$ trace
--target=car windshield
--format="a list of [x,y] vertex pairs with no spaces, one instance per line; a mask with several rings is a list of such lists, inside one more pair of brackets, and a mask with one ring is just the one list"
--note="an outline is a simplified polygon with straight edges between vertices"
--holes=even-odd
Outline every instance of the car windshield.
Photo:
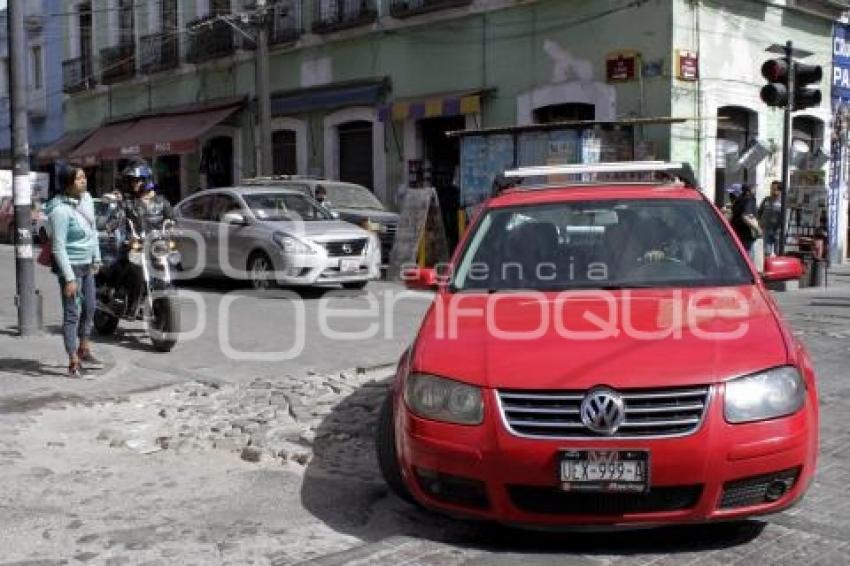
[[384,207],[371,191],[364,187],[355,185],[320,184],[316,188],[320,186],[325,188],[327,200],[330,206],[337,208],[367,209],[372,210],[384,210]]
[[311,199],[303,195],[294,193],[256,193],[252,194],[244,194],[243,198],[250,209],[259,220],[272,221],[300,220],[305,221],[324,221],[333,219],[330,213]]
[[667,287],[726,286],[752,284],[752,275],[731,234],[722,224],[708,203],[702,200],[633,199],[586,202],[571,202],[492,209],[480,221],[459,262],[452,281],[451,290],[538,290],[601,289]]

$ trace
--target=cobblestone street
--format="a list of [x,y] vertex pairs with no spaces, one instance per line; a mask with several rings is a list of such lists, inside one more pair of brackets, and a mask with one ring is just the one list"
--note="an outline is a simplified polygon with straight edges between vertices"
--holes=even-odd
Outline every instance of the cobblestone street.
[[[378,472],[372,444],[376,416],[394,367],[315,372],[291,376],[182,380],[104,395],[87,388],[113,374],[109,371],[81,384],[77,395],[42,396],[26,402],[14,402],[15,396],[0,396],[0,471],[4,480],[0,496],[0,564],[289,564],[311,561],[321,564],[624,564],[836,564],[845,562],[850,532],[850,511],[846,496],[850,473],[850,386],[844,378],[850,329],[850,277],[838,274],[827,290],[808,290],[776,295],[795,329],[809,347],[819,371],[822,412],[821,454],[817,479],[801,504],[785,513],[749,523],[613,533],[540,533],[456,520],[420,510],[390,495]],[[17,366],[3,367],[3,381],[15,379]],[[15,343],[3,336],[4,348]]]

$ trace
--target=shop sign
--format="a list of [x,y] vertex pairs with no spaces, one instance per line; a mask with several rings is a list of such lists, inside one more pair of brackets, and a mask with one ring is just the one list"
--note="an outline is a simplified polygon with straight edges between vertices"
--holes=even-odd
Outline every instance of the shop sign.
[[171,152],[171,142],[161,142],[155,144],[154,148],[154,152],[160,154],[167,154]]
[[130,146],[122,146],[120,149],[120,154],[123,156],[129,155],[133,156],[138,155],[141,153],[139,145],[134,145]]
[[677,57],[678,62],[677,67],[677,79],[684,81],[696,81],[699,77],[699,60],[698,55],[696,52],[688,50],[677,50]]
[[639,56],[636,52],[630,51],[622,51],[609,54],[606,59],[606,77],[608,82],[622,82],[634,80],[637,78],[638,71],[640,67],[639,62]]

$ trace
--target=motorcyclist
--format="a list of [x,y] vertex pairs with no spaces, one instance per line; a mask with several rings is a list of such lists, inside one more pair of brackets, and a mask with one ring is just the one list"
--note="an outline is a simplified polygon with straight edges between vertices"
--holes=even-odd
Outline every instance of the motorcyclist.
[[124,200],[126,217],[133,221],[135,230],[139,233],[161,228],[164,221],[173,219],[173,213],[171,205],[163,196],[156,193],[151,168],[142,159],[131,163],[125,167],[122,173],[122,189],[125,193]]

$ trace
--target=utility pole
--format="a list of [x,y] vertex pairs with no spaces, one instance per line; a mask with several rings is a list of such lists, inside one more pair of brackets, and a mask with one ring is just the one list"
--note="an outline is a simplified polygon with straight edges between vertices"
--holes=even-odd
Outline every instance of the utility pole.
[[792,113],[795,107],[795,74],[793,70],[794,62],[793,42],[789,40],[785,46],[785,60],[789,71],[787,79],[787,102],[784,110],[783,129],[782,189],[781,194],[781,221],[778,250],[779,256],[784,255],[786,242],[788,222],[787,213],[787,197],[790,186],[790,165],[792,142]]
[[25,38],[23,21],[24,13],[24,0],[9,0],[7,15],[9,46],[11,115],[13,150],[13,194],[15,225],[16,300],[19,334],[23,337],[36,335],[40,330],[38,298],[34,277],[33,240],[31,225],[31,210],[32,198],[29,162],[27,91],[25,63],[26,59]]
[[260,157],[259,170],[259,175],[271,175],[273,171],[272,154],[270,82],[269,81],[269,63],[268,36],[269,26],[268,9],[266,0],[257,0],[258,13],[255,21],[256,27],[255,78],[258,109]]

